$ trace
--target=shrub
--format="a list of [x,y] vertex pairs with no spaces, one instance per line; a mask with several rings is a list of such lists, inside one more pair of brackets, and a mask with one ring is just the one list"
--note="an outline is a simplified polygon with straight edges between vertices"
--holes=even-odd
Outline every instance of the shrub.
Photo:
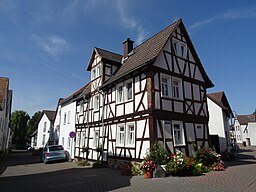
[[145,160],[152,160],[154,164],[164,165],[169,162],[169,154],[165,148],[159,143],[157,142],[155,143],[149,148],[147,152],[147,157],[146,155]]
[[94,167],[92,168],[100,168],[104,166],[100,163],[102,162],[98,160],[95,162],[94,162],[92,166]]
[[205,169],[201,162],[199,164],[193,156],[189,157],[184,156],[180,151],[176,151],[178,152],[176,154],[172,154],[169,162],[165,167],[166,171],[170,174],[176,176],[196,176],[201,175],[204,173]]
[[143,172],[147,172],[150,171],[151,172],[155,170],[156,166],[155,162],[154,164],[152,160],[144,160],[142,164],[141,169]]
[[135,162],[126,162],[124,163],[123,164],[121,170],[123,175],[133,175],[131,176],[141,175],[142,173],[140,169],[140,164]]
[[224,171],[225,170],[224,163],[223,161],[221,161],[214,163],[212,166],[212,170],[217,171]]
[[221,155],[216,153],[216,151],[214,149],[202,147],[200,148],[196,151],[195,158],[197,162],[201,163],[205,166],[211,167],[213,164],[219,162],[221,159]]

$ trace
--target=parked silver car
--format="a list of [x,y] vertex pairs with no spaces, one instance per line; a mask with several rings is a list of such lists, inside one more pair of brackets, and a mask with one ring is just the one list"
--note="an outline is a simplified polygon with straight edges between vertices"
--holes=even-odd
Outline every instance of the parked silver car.
[[61,145],[52,145],[44,147],[42,155],[42,162],[46,163],[45,164],[51,161],[64,160],[68,160],[68,156],[64,150],[63,146]]

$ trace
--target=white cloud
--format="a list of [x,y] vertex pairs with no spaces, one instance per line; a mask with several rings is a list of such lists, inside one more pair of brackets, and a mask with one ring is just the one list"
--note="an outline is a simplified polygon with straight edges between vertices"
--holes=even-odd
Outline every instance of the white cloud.
[[143,26],[138,24],[138,23],[128,12],[128,8],[127,1],[120,0],[116,0],[117,8],[117,10],[120,16],[122,22],[125,28],[126,27],[136,31],[137,32],[137,36],[136,40],[135,40],[137,44],[141,44],[146,38],[148,34],[147,31],[146,33]]
[[236,19],[251,18],[256,17],[256,7],[250,7],[250,8],[232,9],[226,11],[225,13],[217,15],[201,21],[199,21],[195,23],[189,27],[189,31],[192,32],[192,31],[197,29],[201,27],[212,23],[218,20],[232,19]]
[[40,48],[45,52],[53,56],[59,55],[60,54],[70,49],[69,48],[67,41],[63,38],[59,36],[54,35],[52,36],[44,37],[40,37],[36,35],[33,35],[32,38],[36,43],[36,45]]

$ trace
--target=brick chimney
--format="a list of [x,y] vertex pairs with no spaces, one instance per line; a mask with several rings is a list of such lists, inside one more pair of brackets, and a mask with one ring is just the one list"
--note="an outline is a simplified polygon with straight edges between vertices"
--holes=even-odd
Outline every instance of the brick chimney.
[[123,43],[123,57],[126,58],[127,58],[129,53],[133,50],[133,45],[134,41],[130,40],[130,38],[127,38]]

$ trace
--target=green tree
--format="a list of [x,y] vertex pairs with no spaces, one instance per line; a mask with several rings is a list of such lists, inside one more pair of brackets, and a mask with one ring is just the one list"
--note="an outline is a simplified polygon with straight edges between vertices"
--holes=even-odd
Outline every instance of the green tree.
[[28,140],[30,140],[30,136],[37,128],[37,124],[39,119],[41,115],[41,111],[39,111],[35,113],[28,122],[27,130],[27,134],[26,135]]
[[17,110],[11,114],[11,118],[10,123],[11,128],[13,131],[13,143],[18,144],[24,144],[26,143],[26,139],[27,127],[28,121],[30,118],[26,111],[21,110]]

